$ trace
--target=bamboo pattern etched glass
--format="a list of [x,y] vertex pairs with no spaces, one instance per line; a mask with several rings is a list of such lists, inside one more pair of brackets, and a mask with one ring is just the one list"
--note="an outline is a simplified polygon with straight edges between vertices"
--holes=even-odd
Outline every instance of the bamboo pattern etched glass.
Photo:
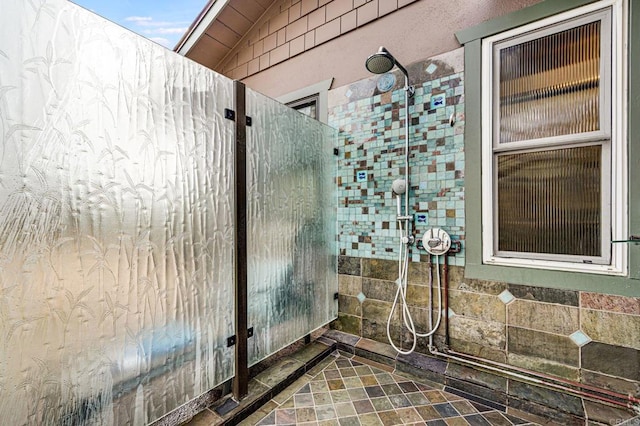
[[233,348],[226,347],[226,338],[234,333],[233,272],[233,123],[223,117],[224,108],[232,105],[233,82],[64,0],[5,0],[0,15],[0,337],[0,416],[3,424],[24,425],[147,424],[233,376]]
[[337,304],[333,295],[338,291],[336,261],[336,161],[333,151],[337,137],[336,130],[247,88],[247,115],[252,117],[252,125],[247,132],[247,175],[248,277],[248,327],[254,327],[254,335],[249,340],[249,364],[253,365],[337,317]]

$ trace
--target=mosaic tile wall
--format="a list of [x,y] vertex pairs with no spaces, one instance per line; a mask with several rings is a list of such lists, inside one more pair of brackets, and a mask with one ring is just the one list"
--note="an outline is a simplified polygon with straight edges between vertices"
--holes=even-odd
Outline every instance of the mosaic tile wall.
[[[365,258],[396,259],[399,247],[396,213],[396,200],[391,193],[391,183],[404,175],[405,113],[403,76],[397,72],[376,76],[330,92],[329,107],[329,125],[339,129],[338,192],[338,242],[341,255]],[[410,211],[415,217],[412,228],[417,239],[430,227],[439,227],[448,232],[453,240],[464,240],[464,162],[463,141],[464,119],[464,95],[461,50],[436,58],[413,64],[408,68],[416,94],[410,100]],[[415,262],[426,260],[426,252],[413,245],[410,258]],[[451,259],[452,264],[462,266],[465,258],[463,254]]]

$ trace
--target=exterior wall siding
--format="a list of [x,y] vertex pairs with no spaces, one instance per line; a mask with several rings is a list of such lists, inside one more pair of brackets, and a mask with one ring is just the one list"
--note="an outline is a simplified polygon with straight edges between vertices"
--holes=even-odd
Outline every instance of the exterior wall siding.
[[251,29],[241,42],[219,67],[222,73],[234,79],[242,79],[258,73],[358,28],[409,4],[417,0],[302,0],[298,1],[282,0],[273,5],[255,27]]

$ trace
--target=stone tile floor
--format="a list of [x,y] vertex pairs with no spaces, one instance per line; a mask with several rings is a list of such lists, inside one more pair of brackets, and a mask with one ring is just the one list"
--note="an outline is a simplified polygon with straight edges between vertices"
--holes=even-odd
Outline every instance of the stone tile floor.
[[347,358],[336,353],[317,374],[305,381],[297,381],[240,424],[245,425],[337,425],[341,426],[362,425],[399,425],[403,424],[443,426],[474,425],[530,425],[535,424],[398,375],[386,370],[386,366],[360,358]]

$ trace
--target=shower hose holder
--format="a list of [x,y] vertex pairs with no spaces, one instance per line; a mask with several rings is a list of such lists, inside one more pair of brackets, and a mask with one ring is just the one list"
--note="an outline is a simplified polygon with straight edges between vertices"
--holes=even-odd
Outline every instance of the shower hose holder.
[[410,85],[405,88],[405,89],[408,93],[408,95],[411,99],[415,94],[415,87],[412,85]]
[[404,236],[401,238],[401,242],[404,244],[409,245],[413,245],[415,242],[415,237],[412,235],[408,235],[410,236]]

